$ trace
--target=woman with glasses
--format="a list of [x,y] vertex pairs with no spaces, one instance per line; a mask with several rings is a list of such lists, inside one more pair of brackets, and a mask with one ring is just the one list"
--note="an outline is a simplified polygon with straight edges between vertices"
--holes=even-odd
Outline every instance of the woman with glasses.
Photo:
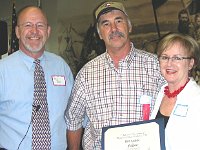
[[177,33],[171,33],[166,36],[159,42],[157,52],[159,60],[161,73],[167,82],[161,89],[158,95],[154,109],[151,115],[151,119],[158,118],[164,118],[165,126],[165,140],[166,150],[194,150],[199,149],[199,139],[196,138],[196,135],[200,135],[200,86],[196,83],[192,77],[190,77],[191,72],[199,62],[200,54],[199,46],[195,40],[190,36]]

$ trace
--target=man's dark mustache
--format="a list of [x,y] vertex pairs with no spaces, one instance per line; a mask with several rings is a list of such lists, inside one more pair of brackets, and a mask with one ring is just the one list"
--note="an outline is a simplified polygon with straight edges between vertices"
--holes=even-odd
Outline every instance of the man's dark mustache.
[[125,37],[124,33],[118,31],[114,31],[116,32],[112,32],[109,36],[109,39],[112,39],[114,36]]

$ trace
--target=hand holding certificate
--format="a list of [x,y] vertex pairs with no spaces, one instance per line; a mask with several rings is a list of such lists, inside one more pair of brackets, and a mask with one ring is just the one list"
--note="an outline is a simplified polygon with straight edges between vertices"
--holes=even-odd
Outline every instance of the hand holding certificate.
[[102,133],[102,146],[103,150],[165,150],[164,137],[164,124],[162,119],[155,119],[153,120],[145,121],[127,124],[114,126],[106,127],[103,128]]

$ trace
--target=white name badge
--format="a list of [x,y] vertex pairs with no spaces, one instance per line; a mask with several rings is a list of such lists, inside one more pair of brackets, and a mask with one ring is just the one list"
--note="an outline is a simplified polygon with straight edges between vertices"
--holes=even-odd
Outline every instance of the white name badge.
[[56,86],[65,86],[66,84],[65,76],[53,75],[55,76],[52,76],[53,85]]
[[177,105],[175,109],[173,114],[177,116],[186,117],[187,115],[188,109],[188,105],[184,105],[178,104]]
[[142,95],[140,98],[140,104],[150,104],[152,97],[147,95]]

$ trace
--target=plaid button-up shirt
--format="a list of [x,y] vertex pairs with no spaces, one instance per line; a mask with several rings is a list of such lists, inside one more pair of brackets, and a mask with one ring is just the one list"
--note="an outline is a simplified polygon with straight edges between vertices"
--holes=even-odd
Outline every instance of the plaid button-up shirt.
[[74,86],[69,102],[67,110],[65,115],[67,124],[68,130],[77,130],[82,126],[82,122],[86,113],[88,117],[88,122],[85,131],[83,139],[83,145],[84,149],[91,150],[101,149],[101,141],[102,127],[113,125],[117,125],[121,124],[134,122],[143,120],[142,113],[142,105],[140,102],[140,97],[143,95],[148,95],[152,97],[150,104],[151,111],[153,109],[156,97],[160,88],[165,82],[163,78],[160,73],[158,60],[156,56],[147,52],[135,49],[132,43],[132,47],[130,52],[125,59],[119,62],[119,67],[116,69],[112,60],[107,52],[106,52],[92,60],[83,67],[78,74],[76,78]]

